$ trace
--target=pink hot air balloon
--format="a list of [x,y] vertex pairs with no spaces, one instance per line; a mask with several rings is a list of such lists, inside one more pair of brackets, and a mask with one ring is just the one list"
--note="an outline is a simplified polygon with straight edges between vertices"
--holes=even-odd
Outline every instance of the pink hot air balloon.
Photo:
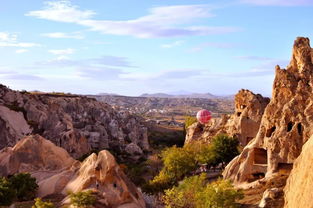
[[211,118],[211,113],[207,110],[203,109],[199,111],[196,116],[199,123],[200,122],[202,124],[204,124],[208,123],[208,122]]

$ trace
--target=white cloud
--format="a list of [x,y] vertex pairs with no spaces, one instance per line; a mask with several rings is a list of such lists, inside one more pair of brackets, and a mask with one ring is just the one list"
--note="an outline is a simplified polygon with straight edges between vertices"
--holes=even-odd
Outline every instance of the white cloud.
[[0,32],[0,47],[17,47],[24,48],[33,47],[37,47],[41,45],[36,43],[22,42],[18,42],[17,38],[18,38],[17,34],[10,33],[6,32]]
[[17,40],[17,36],[16,34],[12,34],[7,32],[0,32],[0,41],[11,42],[13,42]]
[[20,54],[23,53],[30,51],[26,49],[19,49],[15,51],[17,52],[16,53]]
[[53,32],[55,33],[45,33],[41,35],[47,37],[52,38],[56,38],[60,39],[58,38],[74,39],[83,39],[84,37],[81,33],[77,32],[71,33]]
[[175,47],[180,46],[185,42],[180,40],[179,41],[171,42],[173,43],[163,44],[160,46],[163,48],[171,48]]
[[88,10],[81,10],[76,6],[72,5],[69,1],[60,1],[56,2],[47,2],[44,9],[27,13],[26,15],[49,20],[74,23],[85,26],[95,31],[98,31],[104,34],[121,35],[128,35],[140,38],[165,37],[191,36],[198,35],[206,35],[226,33],[237,31],[237,28],[229,27],[223,27],[215,26],[217,27],[199,26],[186,26],[186,24],[190,24],[199,19],[208,18],[214,16],[211,11],[212,7],[204,4],[198,5],[181,5],[157,7],[150,9],[148,15],[133,19],[120,21],[108,20],[98,20],[92,19],[95,13],[95,12]]
[[313,1],[311,0],[240,0],[241,3],[245,3],[254,5],[263,6],[300,6],[313,5]]
[[43,10],[33,11],[31,11],[25,15],[28,16],[34,16],[41,19],[46,19],[63,22],[74,23],[91,18],[95,13],[95,12],[88,10],[83,11],[79,10],[77,6],[73,6],[70,1],[64,0],[62,1],[54,1],[56,2],[51,1],[45,2],[46,6]]
[[74,53],[75,51],[75,50],[71,48],[67,48],[67,49],[49,50],[48,52],[53,54],[56,55],[69,55]]

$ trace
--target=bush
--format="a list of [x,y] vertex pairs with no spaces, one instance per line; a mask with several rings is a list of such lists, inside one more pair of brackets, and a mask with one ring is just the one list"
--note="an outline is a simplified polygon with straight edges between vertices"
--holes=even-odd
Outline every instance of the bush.
[[35,200],[35,204],[31,207],[34,208],[55,208],[55,205],[51,202],[45,202],[41,200],[43,199],[39,198],[36,198]]
[[207,184],[206,181],[205,174],[201,174],[200,176],[194,176],[184,179],[179,185],[165,191],[165,195],[163,196],[163,200],[167,208],[226,208],[234,208],[239,207],[235,200],[241,199],[243,196],[242,192],[235,190],[229,181],[223,180],[219,180],[211,184]]
[[0,205],[5,206],[7,206],[11,204],[15,198],[16,196],[16,192],[12,187],[10,183],[6,178],[2,177],[0,179]]
[[36,182],[36,179],[32,177],[31,176],[29,173],[18,173],[9,178],[10,183],[12,188],[16,190],[16,196],[19,201],[25,201],[34,199],[38,186]]
[[83,191],[83,192],[72,193],[70,194],[70,198],[72,205],[76,206],[77,207],[89,207],[93,205],[96,201],[96,197],[93,195],[91,190],[87,191]]
[[217,135],[217,136],[213,138],[211,146],[212,146],[212,152],[214,156],[217,163],[222,163],[223,165],[223,167],[229,162],[236,156],[239,154],[238,148],[239,142],[237,138],[230,137],[224,134],[220,134],[222,135]]
[[185,116],[185,126],[184,127],[186,131],[188,128],[188,127],[197,122],[197,118],[192,116]]

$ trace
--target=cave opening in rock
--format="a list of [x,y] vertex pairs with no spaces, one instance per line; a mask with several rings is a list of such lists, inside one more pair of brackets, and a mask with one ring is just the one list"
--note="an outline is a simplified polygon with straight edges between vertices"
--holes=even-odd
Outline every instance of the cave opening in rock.
[[241,109],[245,109],[246,107],[246,105],[241,105]]
[[264,165],[267,164],[267,150],[262,148],[254,148],[254,164],[260,165]]
[[302,125],[303,124],[299,123],[297,125],[297,130],[299,135],[302,135],[303,129],[302,130]]
[[237,113],[238,118],[241,114],[241,112],[237,112]]
[[293,124],[294,123],[290,122],[287,124],[287,132],[290,132],[292,130]]
[[255,180],[260,179],[265,177],[265,173],[261,172],[257,172],[259,173],[253,173],[252,175],[254,179]]
[[277,169],[280,170],[282,170],[291,171],[293,167],[293,163],[278,163]]
[[276,129],[276,126],[271,127],[273,128],[267,129],[266,133],[266,137],[271,137],[273,133]]

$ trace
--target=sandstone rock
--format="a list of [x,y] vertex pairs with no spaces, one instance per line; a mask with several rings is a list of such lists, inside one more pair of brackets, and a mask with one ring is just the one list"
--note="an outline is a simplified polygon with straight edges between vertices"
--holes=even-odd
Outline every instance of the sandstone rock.
[[68,192],[77,192],[91,189],[96,193],[98,203],[103,203],[103,207],[123,207],[145,208],[145,203],[142,194],[126,176],[116,162],[114,157],[106,150],[101,151],[98,155],[94,154],[91,155],[81,163],[75,160],[62,148],[56,146],[51,142],[38,135],[32,135],[21,139],[13,148],[9,147],[0,151],[0,176],[6,176],[21,172],[28,172],[37,180],[39,187],[37,197],[44,197],[48,195],[62,193],[65,197]]
[[256,135],[259,129],[260,124],[263,113],[265,108],[269,102],[269,98],[264,98],[259,94],[255,94],[248,90],[240,90],[235,97],[235,113],[232,115],[224,115],[219,118],[213,118],[208,124],[204,126],[199,123],[190,126],[187,131],[185,143],[202,140],[201,141],[209,142],[211,138],[219,134],[226,134],[232,136],[234,136],[238,138],[242,146],[244,146],[250,142]]
[[[114,110],[111,106],[83,96],[69,95],[41,94],[20,93],[20,92],[11,90],[3,86],[0,86],[0,147],[12,146],[26,134],[32,133],[39,134],[53,142],[55,144],[67,150],[71,156],[78,157],[95,149],[99,150],[104,149],[108,149],[122,155],[126,153],[125,148],[130,143],[136,144],[141,150],[142,156],[144,156],[143,152],[149,150],[149,145],[147,135],[147,130],[140,118],[126,113],[121,113]],[[137,158],[137,155],[127,155],[131,159]],[[33,129],[30,132],[29,128]]]
[[128,179],[122,171],[112,155],[107,151],[103,151],[99,152],[98,156],[95,154],[90,155],[81,165],[80,169],[78,170],[76,174],[73,178],[66,186],[62,193],[84,191],[82,190],[90,189],[94,190],[97,194],[98,200],[102,200],[107,207],[115,207],[118,205],[122,205],[126,207],[145,207],[145,203],[143,199],[142,195],[132,183]]
[[62,170],[70,167],[74,164],[75,160],[62,148],[56,146],[51,142],[38,135],[32,135],[21,139],[12,149],[11,147],[5,148],[0,151],[0,172],[1,176],[12,175],[19,172],[29,172],[34,173],[43,171],[40,177],[44,178],[46,174],[50,175],[49,171],[53,171],[51,172]]
[[272,189],[267,189],[263,194],[263,196],[260,203],[259,202],[259,207],[262,208],[269,208],[271,207],[268,202],[269,201],[275,200],[275,199],[277,196],[280,190],[277,188],[270,188]]
[[280,69],[280,67],[276,67],[276,74],[273,86],[273,93],[271,101],[267,106],[264,113],[259,130],[255,139],[245,147],[241,154],[232,161],[226,168],[223,174],[224,177],[233,180],[235,184],[254,181],[264,177],[268,178],[274,173],[289,174],[295,160],[299,156],[303,144],[307,141],[313,130],[312,126],[313,120],[313,100],[312,93],[313,79],[312,77],[313,67],[311,55],[311,50],[308,38],[297,38],[294,45],[292,59],[290,65],[285,69]]
[[303,207],[312,208],[313,206],[312,202],[313,196],[313,176],[312,172],[313,168],[313,150],[312,152],[313,144],[313,136],[303,145],[302,151],[300,155],[296,160],[294,164],[294,168],[292,170],[287,182],[286,186],[284,190],[285,196],[285,203],[284,207],[287,208],[305,208]]
[[13,146],[18,140],[19,139],[28,134],[32,132],[24,117],[22,112],[17,112],[9,109],[9,108],[0,105],[0,149],[1,149],[7,146]]

